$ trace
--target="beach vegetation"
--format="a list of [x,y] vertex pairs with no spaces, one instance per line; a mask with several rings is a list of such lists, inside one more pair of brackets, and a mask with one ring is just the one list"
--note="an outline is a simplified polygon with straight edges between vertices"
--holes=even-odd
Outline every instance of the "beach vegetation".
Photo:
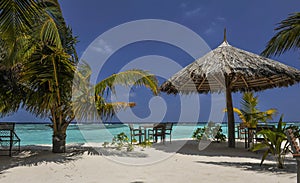
[[134,146],[129,142],[129,139],[127,135],[123,132],[120,133],[113,137],[112,141],[110,144],[109,142],[105,142],[101,145],[105,148],[109,148],[110,147],[114,148],[118,150],[122,150],[122,149],[126,148],[126,151],[132,151],[134,150]]
[[291,49],[295,49],[295,50],[300,48],[300,12],[296,12],[289,15],[286,19],[281,21],[275,29],[277,32],[269,41],[265,49],[262,53],[263,56],[268,56],[266,57],[273,55],[278,56],[287,51]]
[[117,135],[118,136],[113,137],[112,141],[112,145],[116,145],[117,149],[120,150],[124,147],[124,146],[129,144],[129,139],[127,135],[123,132],[122,132]]
[[[101,145],[105,148],[115,148],[115,149],[120,151],[124,149],[124,148],[129,152],[134,150],[134,146],[130,141],[129,137],[123,132],[121,132],[112,138],[112,142],[111,143],[107,142],[105,142]],[[143,148],[150,147],[152,146],[152,142],[150,140],[146,139],[144,141],[139,144],[138,145]],[[138,141],[136,139],[132,139],[132,142],[135,143]]]
[[209,122],[206,126],[198,128],[193,132],[192,138],[198,141],[202,140],[206,140],[211,139],[214,141],[219,142],[226,141],[226,137],[223,133],[221,125],[217,124],[217,125],[213,122]]
[[286,128],[286,124],[283,121],[283,115],[281,115],[280,119],[277,125],[273,130],[269,129],[264,129],[260,131],[256,134],[261,135],[262,135],[264,139],[261,143],[254,144],[252,151],[265,150],[262,157],[260,165],[261,166],[268,155],[271,154],[275,158],[277,165],[277,167],[281,169],[284,168],[284,164],[285,156],[289,150],[289,145],[285,132]]
[[[65,144],[66,130],[73,117],[70,105],[72,82],[75,71],[75,66],[78,61],[75,45],[77,41],[73,35],[71,30],[65,23],[59,4],[57,0],[38,1],[28,0],[3,0],[0,4],[0,30],[2,42],[2,46],[6,51],[1,67],[9,71],[13,72],[15,87],[7,88],[4,84],[2,87],[0,107],[2,116],[12,114],[22,108],[38,117],[48,117],[52,123],[53,135],[52,141],[53,143],[53,152],[65,152]],[[10,77],[5,84],[11,82]],[[16,96],[16,99],[8,96]]]
[[105,148],[107,148],[108,147],[110,143],[106,141],[107,142],[103,142],[102,146]]
[[[98,115],[103,119],[107,119],[120,110],[135,106],[133,102],[117,102],[111,103],[106,101],[103,95],[111,90],[113,94],[115,85],[128,86],[145,86],[151,89],[154,94],[158,94],[156,77],[142,70],[132,70],[114,74],[101,81],[94,86],[90,86],[88,80],[91,73],[86,73],[84,68],[77,70],[78,58],[75,47],[77,40],[75,36],[73,36],[72,29],[66,25],[60,6],[57,0],[2,0],[0,3],[0,46],[3,51],[1,56],[0,71],[1,75],[0,104],[0,110],[1,116],[5,116],[10,115],[22,108],[38,117],[50,119],[53,131],[52,142],[52,151],[56,153],[63,153],[66,149],[66,131],[69,125],[75,118],[75,114],[79,114],[78,119],[92,119],[90,115],[85,115],[89,111],[97,111],[92,116],[96,120]],[[72,88],[75,84],[77,100],[72,101]]]
[[97,120],[105,121],[111,118],[118,112],[122,110],[136,106],[136,103],[132,102],[107,101],[112,95],[116,95],[116,86],[130,87],[132,86],[137,87],[144,86],[148,88],[152,91],[153,95],[157,95],[158,91],[157,80],[155,76],[146,71],[138,69],[133,69],[113,74],[100,81],[96,85],[92,85],[89,83],[92,72],[92,70],[88,64],[84,62],[77,66],[78,71],[74,79],[74,85],[72,93],[73,94],[72,107],[73,112],[76,114],[76,119],[83,121],[92,121]]
[[277,110],[273,108],[269,109],[265,111],[261,111],[259,110],[258,105],[259,99],[258,101],[258,96],[254,96],[253,92],[245,92],[243,95],[240,105],[241,105],[241,108],[240,109],[236,108],[233,108],[234,112],[238,115],[242,122],[242,125],[248,127],[254,128],[256,127],[258,123],[266,123],[268,119],[269,120],[272,120],[275,115],[277,114]]
[[144,148],[149,147],[151,147],[153,143],[152,143],[150,139],[146,139],[145,141],[141,142],[140,146]]

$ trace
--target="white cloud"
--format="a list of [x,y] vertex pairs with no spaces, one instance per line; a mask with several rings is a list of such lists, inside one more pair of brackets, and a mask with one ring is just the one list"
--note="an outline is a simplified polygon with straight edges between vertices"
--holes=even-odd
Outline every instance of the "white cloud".
[[92,48],[96,51],[102,54],[103,54],[107,55],[112,53],[113,51],[113,50],[110,45],[106,42],[103,40],[101,39],[99,40],[94,44]]
[[219,17],[215,18],[215,21],[212,21],[209,26],[204,32],[206,35],[210,35],[216,32],[216,30],[218,30],[221,28],[219,27],[225,24],[223,23],[227,21],[226,20],[224,17]]
[[187,4],[185,3],[181,3],[180,6],[182,8],[186,8],[187,6]]
[[211,25],[210,27],[203,32],[207,35],[213,34],[215,31]]
[[200,13],[202,9],[203,8],[199,7],[198,8],[191,10],[185,12],[185,16],[194,16]]
[[225,22],[227,20],[223,17],[217,17],[216,20],[220,22]]

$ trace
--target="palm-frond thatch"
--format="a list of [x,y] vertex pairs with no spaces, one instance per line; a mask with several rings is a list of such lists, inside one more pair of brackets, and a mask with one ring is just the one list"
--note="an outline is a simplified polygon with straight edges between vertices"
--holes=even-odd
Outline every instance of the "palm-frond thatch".
[[227,76],[231,78],[231,92],[244,91],[258,91],[276,87],[286,87],[295,84],[296,82],[300,82],[300,71],[294,68],[273,60],[236,48],[230,45],[225,40],[221,45],[204,56],[200,58],[177,73],[173,76],[160,87],[161,91],[175,94],[179,92],[186,94],[193,92],[203,93],[214,92],[220,92],[226,89],[225,79]]
[[224,42],[218,47],[184,68],[173,76],[160,87],[160,91],[170,94],[174,94],[181,93],[186,94],[193,93],[226,92],[226,103],[228,118],[228,143],[229,147],[235,147],[235,129],[233,109],[231,92],[244,91],[258,91],[276,87],[286,87],[294,84],[300,81],[300,71],[296,69],[283,64],[249,52],[236,48],[228,44],[224,34]]

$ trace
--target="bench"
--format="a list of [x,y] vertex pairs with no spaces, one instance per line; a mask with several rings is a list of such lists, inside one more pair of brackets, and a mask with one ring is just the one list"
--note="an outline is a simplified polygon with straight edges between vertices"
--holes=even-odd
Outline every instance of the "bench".
[[[10,156],[12,155],[12,151],[14,151],[16,150],[12,147],[16,144],[17,144],[18,151],[20,152],[20,139],[17,135],[14,130],[15,130],[15,123],[0,123],[0,151],[4,152],[8,152],[9,157]],[[8,155],[6,154],[2,154],[1,152],[1,155]]]
[[285,133],[286,133],[288,141],[290,144],[292,151],[293,157],[296,158],[297,162],[297,183],[300,183],[300,147],[299,147],[297,142],[296,141],[297,138],[294,135],[294,133],[292,129],[287,129]]

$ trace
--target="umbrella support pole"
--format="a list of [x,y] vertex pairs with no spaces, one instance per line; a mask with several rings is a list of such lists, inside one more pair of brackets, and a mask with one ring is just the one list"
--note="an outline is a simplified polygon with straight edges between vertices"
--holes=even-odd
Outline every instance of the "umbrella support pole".
[[234,118],[233,107],[232,100],[231,89],[229,85],[227,85],[226,88],[226,103],[228,119],[228,147],[233,148],[235,148],[235,123]]

